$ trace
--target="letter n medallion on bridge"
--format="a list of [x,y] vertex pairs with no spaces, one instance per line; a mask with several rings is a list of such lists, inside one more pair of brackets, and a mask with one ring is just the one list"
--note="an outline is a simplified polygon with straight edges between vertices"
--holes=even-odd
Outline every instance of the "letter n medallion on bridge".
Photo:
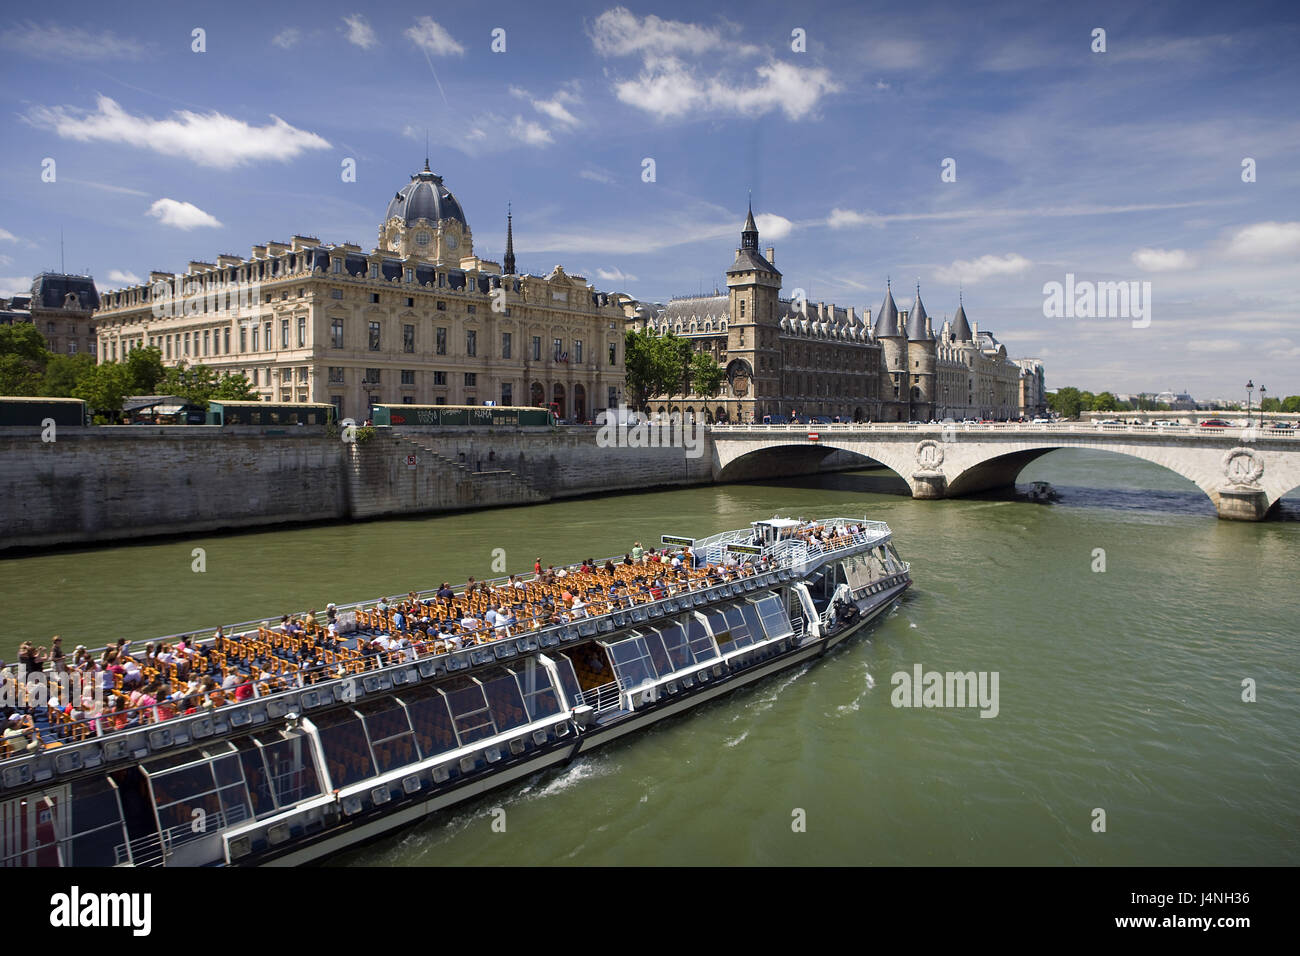
[[946,496],[947,479],[942,469],[945,454],[942,443],[932,439],[925,439],[916,444],[915,457],[919,469],[913,472],[913,497],[918,498],[941,498]]

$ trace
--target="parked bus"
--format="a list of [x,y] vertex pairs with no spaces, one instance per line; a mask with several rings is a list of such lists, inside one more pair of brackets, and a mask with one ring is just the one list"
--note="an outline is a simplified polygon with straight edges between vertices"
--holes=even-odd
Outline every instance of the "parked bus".
[[83,400],[70,398],[11,396],[0,396],[0,426],[31,426],[42,427],[46,419],[52,419],[56,426],[86,426],[89,422],[86,404]]
[[555,418],[550,409],[537,407],[492,406],[417,405],[411,404],[378,404],[373,406],[372,419],[375,425],[481,426],[494,427],[529,426],[546,426],[554,424]]
[[214,400],[209,402],[207,423],[211,425],[246,425],[265,426],[304,425],[325,425],[334,420],[335,406],[329,403],[287,403],[281,404],[251,401],[222,401]]

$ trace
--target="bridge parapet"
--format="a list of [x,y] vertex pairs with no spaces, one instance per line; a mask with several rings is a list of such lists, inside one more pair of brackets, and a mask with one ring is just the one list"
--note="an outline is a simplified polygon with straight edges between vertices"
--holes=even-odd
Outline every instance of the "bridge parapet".
[[726,480],[728,469],[739,459],[772,449],[812,448],[849,451],[881,463],[903,477],[915,498],[954,497],[1012,484],[1025,465],[1050,451],[1062,448],[1083,448],[1114,452],[1154,462],[1194,482],[1212,499],[1221,518],[1236,520],[1260,520],[1283,495],[1300,485],[1300,433],[1288,428],[1127,425],[1035,424],[1017,423],[973,424],[837,423],[804,425],[712,425],[715,479]]

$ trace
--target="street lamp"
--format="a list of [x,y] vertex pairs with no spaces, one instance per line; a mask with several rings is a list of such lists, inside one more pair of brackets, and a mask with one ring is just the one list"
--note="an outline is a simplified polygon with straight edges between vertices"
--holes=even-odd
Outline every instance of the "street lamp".
[[1261,395],[1261,428],[1264,424],[1264,418],[1266,389],[1262,384],[1259,388]]
[[1248,379],[1246,385],[1248,392],[1247,417],[1247,425],[1251,425],[1251,394],[1254,388],[1253,381]]

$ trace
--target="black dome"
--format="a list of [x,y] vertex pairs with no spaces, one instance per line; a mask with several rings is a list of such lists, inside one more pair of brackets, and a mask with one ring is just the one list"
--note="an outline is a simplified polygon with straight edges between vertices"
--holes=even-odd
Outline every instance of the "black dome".
[[444,185],[441,177],[431,172],[426,162],[425,169],[412,176],[410,183],[403,187],[389,203],[384,222],[394,218],[401,218],[409,226],[419,219],[435,222],[444,219],[456,220],[468,228],[464,214],[458,202]]

